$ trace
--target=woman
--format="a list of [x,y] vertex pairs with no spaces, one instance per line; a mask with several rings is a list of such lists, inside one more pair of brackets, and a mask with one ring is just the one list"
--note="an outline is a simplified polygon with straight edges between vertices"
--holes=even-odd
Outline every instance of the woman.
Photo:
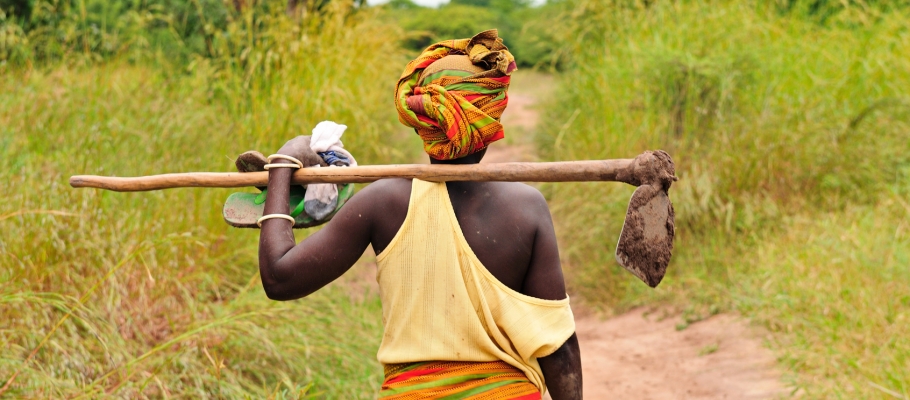
[[[294,169],[317,163],[307,137],[297,137],[283,146],[271,162],[290,166],[271,169],[260,240],[260,272],[267,296],[278,301],[305,297],[339,277],[356,262],[369,244],[377,254],[378,278],[383,308],[384,335],[377,357],[386,370],[380,397],[387,399],[449,398],[538,399],[548,388],[553,399],[581,399],[581,367],[574,322],[565,289],[552,222],[545,199],[536,189],[516,182],[461,182],[433,183],[416,180],[390,179],[372,183],[355,196],[320,230],[297,245],[287,218],[290,178]],[[494,29],[469,38],[436,43],[408,65],[398,84],[395,99],[401,121],[417,131],[433,164],[473,164],[481,161],[489,144],[504,137],[499,118],[508,102],[507,89],[515,62]]]

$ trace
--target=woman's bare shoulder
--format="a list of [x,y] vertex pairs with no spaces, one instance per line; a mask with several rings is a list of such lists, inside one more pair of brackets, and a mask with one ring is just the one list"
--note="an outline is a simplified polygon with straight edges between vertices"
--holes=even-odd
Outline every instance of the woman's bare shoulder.
[[518,182],[497,182],[497,195],[513,203],[521,204],[522,206],[548,209],[546,199],[539,189],[530,185]]
[[376,220],[381,221],[393,216],[407,212],[411,189],[411,180],[403,179],[384,179],[372,183],[359,190],[356,195],[352,198],[352,206],[356,204],[356,208],[365,211],[374,216]]
[[358,194],[365,200],[375,203],[401,202],[403,201],[406,206],[409,199],[411,188],[411,180],[405,179],[383,179],[369,184],[358,191]]

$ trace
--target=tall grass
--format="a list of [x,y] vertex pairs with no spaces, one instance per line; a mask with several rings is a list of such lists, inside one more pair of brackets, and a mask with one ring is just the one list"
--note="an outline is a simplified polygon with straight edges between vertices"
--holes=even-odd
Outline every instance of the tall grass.
[[908,215],[905,208],[910,168],[910,61],[904,49],[910,48],[910,17],[906,8],[886,12],[871,7],[867,13],[850,7],[824,22],[749,2],[675,2],[637,6],[619,2],[575,2],[567,12],[576,22],[572,34],[580,38],[572,70],[563,76],[539,143],[546,159],[626,158],[655,147],[670,151],[681,179],[670,191],[677,210],[678,241],[668,277],[659,289],[650,291],[614,265],[612,249],[631,188],[595,184],[551,185],[546,189],[558,221],[571,286],[591,303],[611,310],[662,300],[690,308],[690,321],[721,309],[736,308],[760,320],[781,338],[780,350],[793,376],[793,384],[815,397],[882,397],[883,390],[908,395],[910,343],[895,338],[907,334],[908,297],[907,274],[906,252]]
[[372,398],[382,375],[374,354],[381,331],[379,299],[372,295],[356,301],[336,287],[299,301],[277,304],[266,299],[259,286],[256,255],[256,231],[230,229],[220,218],[220,208],[229,191],[193,189],[127,194],[68,188],[67,179],[71,174],[92,173],[124,176],[183,171],[230,171],[233,157],[249,148],[269,152],[326,118],[350,125],[344,141],[366,164],[412,159],[412,153],[398,149],[404,134],[390,105],[391,89],[404,62],[397,29],[376,23],[369,10],[353,13],[337,4],[320,15],[287,16],[282,8],[238,14],[228,33],[212,38],[212,55],[194,56],[188,65],[173,61],[168,53],[146,54],[140,60],[122,52],[86,63],[32,61],[23,68],[6,68],[0,77],[0,177],[8,190],[0,211],[0,377],[0,386],[16,376],[3,396],[19,398],[275,397],[296,399],[325,393],[338,398]]

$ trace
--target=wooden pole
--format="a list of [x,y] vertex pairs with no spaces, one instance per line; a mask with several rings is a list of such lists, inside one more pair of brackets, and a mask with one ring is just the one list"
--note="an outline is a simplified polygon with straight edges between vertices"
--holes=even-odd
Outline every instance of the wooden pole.
[[[538,163],[520,162],[461,165],[439,164],[385,165],[349,167],[307,168],[295,171],[292,180],[293,184],[320,183],[364,183],[390,178],[417,179],[434,182],[457,181],[504,181],[537,182],[600,181],[619,181],[637,185],[633,177],[633,159],[614,159],[570,162],[542,162]],[[257,186],[268,186],[268,172],[228,173],[195,172],[133,177],[113,177],[89,175],[78,175],[70,177],[70,185],[75,188],[91,187],[121,192],[146,191],[185,187],[216,187],[227,188]]]

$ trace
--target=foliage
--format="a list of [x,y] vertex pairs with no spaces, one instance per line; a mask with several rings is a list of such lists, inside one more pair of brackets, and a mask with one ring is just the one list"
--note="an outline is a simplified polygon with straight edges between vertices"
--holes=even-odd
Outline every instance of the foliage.
[[[575,1],[571,29],[580,40],[572,49],[575,56],[547,115],[538,146],[548,160],[626,158],[648,149],[663,148],[673,155],[680,180],[670,192],[677,211],[677,245],[668,277],[656,291],[648,291],[614,264],[612,248],[621,221],[602,217],[623,214],[631,189],[596,184],[552,185],[545,187],[555,212],[572,287],[592,304],[618,309],[657,300],[695,307],[735,307],[767,324],[783,343],[799,343],[794,350],[782,345],[797,385],[816,397],[877,397],[882,393],[868,382],[907,395],[909,344],[882,336],[863,337],[870,327],[907,334],[900,316],[910,314],[910,306],[899,300],[909,295],[908,287],[889,283],[907,277],[906,251],[906,208],[894,204],[905,199],[910,172],[910,99],[903,88],[910,86],[910,62],[904,49],[910,48],[910,16],[906,10],[843,10],[838,20],[820,24],[818,19],[797,13],[783,13],[765,3],[704,2],[648,3]],[[840,350],[838,369],[844,378],[826,379],[834,370],[817,362]],[[829,347],[808,345],[812,334],[825,335]],[[800,321],[801,332],[776,325],[781,320]],[[868,338],[852,347],[841,342],[852,335]],[[818,314],[836,309],[842,316],[831,321]],[[874,265],[890,271],[866,272]]]
[[216,57],[213,41],[242,41],[250,39],[238,26],[244,26],[254,30],[265,30],[277,20],[273,17],[282,13],[299,22],[319,23],[309,16],[330,13],[337,16],[341,9],[349,16],[364,8],[361,0],[338,0],[302,1],[296,6],[289,6],[288,2],[264,1],[185,0],[81,0],[77,2],[69,0],[35,0],[22,12],[23,5],[5,6],[0,2],[0,10],[6,10],[6,24],[14,23],[28,40],[16,42],[13,49],[29,56],[25,59],[7,57],[0,46],[0,61],[11,61],[19,65],[30,62],[55,62],[60,61],[82,63],[100,61],[108,57],[126,55],[134,59],[163,54],[171,62],[190,62],[195,56]]
[[910,392],[908,369],[910,365],[910,291],[904,283],[910,282],[910,209],[906,194],[882,193],[881,200],[875,205],[850,205],[843,211],[825,212],[810,216],[798,215],[785,221],[780,233],[766,236],[751,252],[756,258],[743,261],[749,272],[736,274],[742,283],[742,290],[726,290],[738,309],[754,317],[772,332],[783,363],[798,372],[796,384],[813,398],[829,398],[850,393],[849,397],[866,398],[906,397]]
[[33,0],[0,0],[0,11],[2,11],[6,14],[16,16],[26,20],[30,19],[33,6]]
[[[63,62],[44,61],[0,72],[0,178],[12,189],[0,209],[0,342],[0,387],[14,377],[1,397],[24,398],[191,398],[303,398],[328,393],[341,398],[373,398],[382,374],[374,356],[381,330],[379,302],[375,293],[353,301],[343,289],[333,287],[301,301],[273,303],[262,293],[256,266],[256,232],[229,228],[218,213],[229,190],[179,190],[132,194],[68,188],[67,177],[78,172],[128,176],[183,171],[230,171],[233,156],[251,148],[267,152],[326,118],[350,125],[344,141],[364,163],[378,163],[411,160],[415,154],[401,150],[404,133],[387,102],[404,57],[396,46],[398,32],[381,23],[368,11],[352,14],[345,4],[332,4],[321,14],[290,18],[282,7],[246,11],[230,20],[223,34],[211,35],[211,55],[194,55],[187,64],[167,60],[169,54],[88,53],[100,58],[86,66],[66,60],[81,60],[79,42],[62,47]],[[32,42],[27,45],[38,52],[51,41]]]
[[448,4],[438,9],[421,7],[414,9],[409,9],[398,18],[402,27],[411,34],[405,44],[410,50],[419,51],[436,42],[456,38],[469,38],[482,31],[496,27],[499,21],[499,16],[493,11],[486,8],[466,5]]
[[[395,0],[382,10],[352,6],[352,1],[316,2],[289,13],[285,2],[257,1],[239,9],[217,0],[4,1],[0,7],[0,175],[11,189],[0,211],[0,341],[0,386],[14,376],[7,397],[177,397],[372,398],[381,377],[374,355],[381,327],[376,296],[353,299],[336,286],[301,301],[275,304],[262,295],[255,267],[256,231],[229,230],[217,214],[227,190],[178,190],[139,194],[117,194],[67,188],[66,177],[75,173],[134,175],[193,170],[230,170],[232,156],[248,149],[271,150],[325,118],[351,125],[345,141],[365,163],[413,160],[389,103],[391,87],[407,58],[399,44],[467,36],[497,26],[522,64],[568,69],[542,121],[538,150],[547,159],[626,158],[646,149],[664,148],[673,154],[681,179],[670,192],[677,207],[678,243],[668,278],[653,292],[616,267],[611,250],[620,221],[604,215],[623,216],[630,188],[599,184],[543,185],[555,215],[573,298],[608,310],[665,301],[694,314],[734,308],[766,326],[794,387],[811,398],[910,396],[909,290],[910,198],[910,61],[910,18],[904,2],[789,0],[772,2],[576,0],[531,7],[522,1],[465,0],[434,10]],[[387,21],[398,18],[407,35]]]
[[910,7],[910,1],[904,0],[778,0],[772,3],[781,14],[799,16],[822,24],[852,22],[867,22],[891,11],[898,11]]
[[27,50],[28,46],[28,39],[24,32],[19,25],[12,23],[4,12],[0,9],[0,72],[6,65],[8,60],[12,60],[19,63],[24,63],[29,59]]
[[556,49],[559,41],[554,39],[551,27],[554,14],[563,13],[563,6],[557,2],[533,8],[530,2],[525,0],[454,0],[437,8],[420,7],[409,0],[394,0],[385,7],[390,9],[389,18],[392,18],[409,33],[408,39],[404,42],[404,46],[416,52],[438,41],[456,38],[467,38],[487,29],[498,29],[500,34],[521,67],[543,66],[553,68],[561,66],[564,60]]

